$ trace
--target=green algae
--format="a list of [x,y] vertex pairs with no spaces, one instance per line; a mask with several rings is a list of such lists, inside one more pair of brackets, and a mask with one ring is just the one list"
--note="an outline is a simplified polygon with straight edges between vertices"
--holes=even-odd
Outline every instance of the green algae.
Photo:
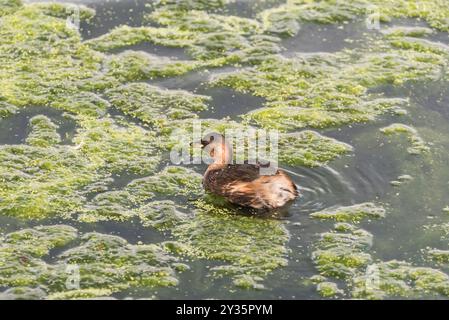
[[59,292],[51,294],[46,298],[49,300],[70,300],[89,299],[102,298],[109,297],[114,292],[109,289],[82,289],[80,290],[74,290],[62,292]]
[[179,211],[180,207],[175,202],[167,200],[150,201],[157,197],[166,199],[173,198],[178,201],[192,199],[200,197],[203,193],[201,185],[201,176],[193,171],[183,167],[172,166],[168,166],[161,171],[153,175],[147,177],[135,179],[126,185],[123,189],[111,191],[107,190],[99,193],[80,210],[78,215],[78,219],[85,222],[108,221],[108,220],[123,221],[127,221],[134,217],[138,217],[143,225],[163,230],[168,229],[175,225],[175,222],[190,216]]
[[0,210],[3,215],[26,219],[39,219],[55,214],[66,215],[79,209],[84,198],[79,190],[99,178],[95,167],[70,146],[51,146],[46,148],[23,145],[2,145],[0,149],[0,157],[2,165],[0,171]]
[[385,217],[385,208],[378,206],[373,203],[368,202],[366,203],[358,204],[351,206],[344,207],[340,207],[333,209],[329,209],[322,211],[313,213],[309,216],[316,218],[321,219],[330,219],[341,222],[358,222],[366,218],[376,218],[376,219]]
[[31,127],[31,131],[26,140],[26,143],[32,146],[47,147],[57,144],[61,142],[61,138],[57,131],[58,126],[51,121],[48,117],[41,115],[31,118],[29,122]]
[[371,41],[370,45],[357,51],[345,50],[335,53],[302,53],[293,58],[286,58],[275,56],[264,60],[255,66],[217,75],[212,80],[213,85],[230,87],[238,91],[266,98],[265,107],[253,111],[243,116],[252,123],[267,128],[274,128],[285,131],[291,131],[299,128],[310,127],[317,128],[336,127],[354,123],[372,121],[384,113],[402,114],[409,101],[399,98],[385,98],[370,94],[369,89],[388,84],[398,86],[412,80],[441,80],[447,68],[448,51],[446,46],[428,40],[399,35],[386,35],[381,39]]
[[200,64],[190,61],[180,61],[148,54],[142,51],[125,51],[119,54],[110,56],[105,63],[105,67],[108,75],[122,82],[131,81],[178,76],[186,73],[197,68]]
[[339,289],[336,283],[330,282],[324,281],[326,282],[320,282],[317,286],[317,290],[318,292],[322,297],[329,298],[335,297],[342,294],[344,292],[343,291]]
[[303,165],[312,167],[325,165],[325,164],[341,155],[345,154],[352,150],[352,147],[347,144],[343,143],[331,138],[325,137],[314,131],[303,131],[299,132],[281,135],[279,145],[281,151],[279,157],[280,162],[295,166]]
[[264,286],[259,282],[264,280],[263,279],[263,278],[256,276],[242,275],[238,275],[240,276],[235,276],[233,282],[235,286],[244,289],[264,289]]
[[241,62],[255,63],[281,51],[278,38],[263,33],[260,24],[257,20],[226,15],[214,14],[195,9],[189,10],[181,6],[166,5],[168,6],[160,6],[146,16],[151,23],[156,23],[160,27],[136,27],[120,26],[101,36],[86,42],[89,47],[102,51],[110,51],[114,49],[131,46],[144,42],[171,47],[185,48],[188,54],[201,63],[194,63],[190,62],[189,66],[219,66]]
[[80,118],[79,121],[80,128],[73,140],[77,145],[76,149],[94,165],[100,168],[106,169],[110,172],[129,172],[137,174],[146,174],[154,172],[160,161],[160,153],[157,148],[158,144],[155,133],[129,123],[118,123],[112,119],[108,118],[99,119],[91,118]]
[[193,44],[192,35],[190,32],[182,31],[170,28],[138,27],[132,27],[124,25],[123,26],[119,26],[113,29],[106,34],[94,39],[87,40],[85,43],[89,47],[98,51],[106,52],[123,47],[129,47],[140,43],[147,42],[170,47],[181,47],[179,48],[187,47]]
[[131,219],[134,215],[130,209],[133,205],[131,200],[131,196],[128,192],[121,190],[117,190],[113,191],[108,191],[97,194],[93,199],[86,204],[82,210],[82,212],[78,217],[79,220],[85,222],[110,221],[125,221]]
[[211,271],[217,274],[228,274],[234,276],[234,284],[241,287],[262,288],[259,283],[267,274],[280,267],[287,265],[286,257],[288,252],[285,246],[289,238],[289,234],[284,225],[279,221],[236,215],[234,211],[230,209],[218,207],[209,202],[203,200],[196,202],[197,210],[195,216],[190,222],[180,225],[173,230],[174,236],[185,246],[186,254],[199,258],[224,261],[230,264],[213,267]]
[[187,200],[197,198],[203,194],[203,190],[201,184],[201,175],[197,174],[193,170],[178,166],[168,166],[160,172],[152,176],[136,179],[131,182],[126,186],[125,190],[131,194],[136,203],[140,203],[157,195],[168,197],[175,197],[178,201],[183,199]]
[[257,20],[232,16],[227,16],[215,14],[210,14],[203,11],[193,10],[185,11],[162,7],[148,15],[149,20],[171,28],[175,28],[181,31],[186,31],[191,33],[193,37],[193,42],[188,48],[188,53],[196,59],[203,60],[210,60],[224,58],[223,63],[233,63],[250,59],[250,53],[257,51],[263,52],[267,56],[277,53],[280,49],[277,44],[278,39],[271,37],[264,37],[262,42],[261,36],[262,32],[260,24]]
[[[440,295],[449,296],[449,276],[438,269],[427,267],[417,267],[405,261],[381,261],[373,257],[370,252],[373,242],[373,235],[367,231],[347,223],[337,223],[334,231],[322,233],[312,254],[312,258],[319,272],[320,279],[319,283],[325,281],[324,277],[343,279],[347,287],[345,291],[350,297],[361,299],[412,298],[428,296],[433,297]],[[439,255],[440,251],[430,250],[429,255],[432,251]],[[445,256],[443,250],[441,255]]]
[[383,134],[387,135],[391,135],[404,134],[407,138],[412,145],[407,149],[408,153],[414,155],[418,155],[429,151],[430,149],[415,128],[403,124],[397,123],[388,126],[380,129]]
[[[2,27],[0,31],[1,42],[0,49],[1,63],[4,67],[0,73],[0,85],[2,89],[2,95],[5,101],[19,107],[34,105],[45,105],[52,106],[52,102],[78,91],[81,83],[100,74],[102,56],[81,43],[80,34],[68,25],[64,19],[54,16],[60,16],[60,12],[65,5],[59,4],[44,5],[40,4],[30,4],[22,7],[13,13],[2,17]],[[81,8],[80,13],[84,12]]]
[[341,279],[350,279],[356,275],[357,271],[365,269],[372,262],[372,258],[370,254],[366,253],[366,249],[371,247],[372,243],[372,234],[362,229],[354,229],[347,233],[333,232],[323,233],[321,236],[317,246],[317,250],[313,251],[312,255],[312,259],[316,265],[321,275]]
[[397,27],[393,27],[386,29],[381,30],[381,32],[389,37],[421,37],[430,35],[434,33],[434,30],[431,29],[426,27],[409,27],[399,26]]
[[[229,86],[239,91],[267,98],[266,106],[251,112],[244,116],[248,120],[266,128],[274,128],[286,131],[307,127],[321,128],[341,126],[357,122],[364,122],[371,121],[380,115],[388,112],[397,113],[407,104],[407,100],[396,98],[383,98],[370,96],[366,93],[369,87],[398,81],[402,82],[404,77],[411,77],[414,72],[406,62],[397,61],[395,72],[387,73],[383,65],[391,58],[387,56],[379,56],[371,53],[363,56],[349,52],[343,52],[335,54],[310,54],[288,59],[284,58],[268,59],[257,66],[219,75],[212,80],[212,84],[219,86]],[[362,77],[358,75],[363,71],[369,73]],[[424,72],[419,71],[417,66],[417,72],[424,77]],[[422,68],[435,67],[423,64]]]
[[82,115],[83,116],[96,117],[104,115],[110,106],[109,102],[103,99],[98,95],[94,93],[90,92],[85,92],[81,91],[81,92],[74,93],[68,96],[62,96],[55,99],[51,104],[52,107],[58,109],[66,111],[72,114]]
[[77,238],[78,234],[76,229],[72,227],[64,225],[56,225],[52,226],[39,226],[29,229],[24,229],[9,234],[5,236],[2,242],[7,245],[12,246],[20,246],[20,250],[31,254],[34,256],[41,257],[49,254],[50,250],[57,247],[62,247],[66,245]]
[[13,105],[0,100],[0,119],[3,118],[5,118],[11,115],[16,113],[18,110],[18,108],[14,106]]
[[0,294],[0,300],[40,300],[45,298],[46,294],[43,290],[39,288],[19,287],[15,287],[7,290],[1,293]]
[[164,127],[168,125],[173,120],[196,118],[198,113],[208,108],[206,102],[210,100],[210,97],[192,94],[186,91],[178,90],[168,90],[142,83],[132,83],[107,91],[106,94],[113,105],[128,115],[132,116],[148,124]]
[[60,3],[52,2],[38,2],[29,4],[29,7],[37,9],[47,15],[59,18],[65,18],[75,13],[79,14],[79,19],[84,20],[84,21],[89,20],[93,18],[95,14],[95,10],[94,10],[83,5],[76,5]]
[[176,205],[173,201],[165,200],[167,201],[154,201],[147,204],[143,206],[138,209],[138,214],[142,222],[142,225],[155,228],[159,230],[170,230],[181,223],[190,218],[189,214],[183,212],[178,209]]
[[374,299],[380,299],[390,297],[403,297],[416,298],[416,297],[441,295],[446,296],[449,294],[449,276],[442,272],[436,269],[424,267],[415,267],[406,262],[391,260],[393,261],[383,262],[375,264],[376,268],[376,272],[374,281],[369,279],[370,275],[360,275],[354,279],[352,293],[355,298]]
[[416,18],[421,18],[427,21],[431,27],[441,30],[449,31],[449,12],[447,5],[444,1],[434,0],[423,1],[419,0],[402,0],[398,1],[386,0],[380,0],[370,1],[366,0],[348,1],[333,1],[329,0],[321,1],[296,0],[288,1],[279,7],[268,9],[260,13],[259,19],[263,22],[264,29],[270,32],[285,35],[294,35],[299,32],[301,23],[307,22],[328,23],[336,23],[354,20],[378,12],[380,22],[390,21],[393,18],[403,18],[407,17]]
[[4,15],[10,14],[18,10],[22,5],[22,1],[20,0],[1,0],[0,3],[0,17]]
[[[135,287],[172,286],[177,284],[177,280],[174,272],[170,265],[171,261],[175,263],[176,259],[168,255],[158,245],[132,245],[122,238],[115,236],[107,235],[96,233],[89,233],[84,235],[81,239],[84,243],[76,248],[69,249],[58,255],[59,260],[58,265],[78,265],[81,279],[80,284],[82,289],[93,288],[109,288],[116,291],[125,289],[129,287]],[[62,279],[57,278],[51,279],[57,286]]]
[[[127,123],[120,124],[112,119],[108,118],[99,119],[93,118],[76,118],[80,127],[73,140],[77,145],[61,145],[59,135],[55,132],[56,127],[46,116],[35,116],[30,121],[32,127],[31,132],[26,140],[29,145],[4,145],[0,147],[0,157],[2,164],[0,172],[0,210],[2,214],[22,218],[31,218],[38,219],[54,215],[60,215],[67,216],[73,213],[91,209],[85,209],[86,199],[86,194],[105,187],[100,185],[113,173],[118,174],[124,173],[147,174],[155,172],[161,158],[155,134],[135,125]],[[97,199],[104,208],[104,200]]]
[[[22,298],[28,297],[56,299],[93,298],[91,297],[109,296],[113,293],[132,288],[144,287],[173,286],[178,282],[173,264],[177,265],[177,259],[171,256],[161,247],[157,245],[130,244],[122,238],[98,233],[88,233],[80,236],[77,230],[71,227],[63,225],[37,227],[7,234],[1,241],[0,248],[1,261],[0,278],[0,285],[11,287],[4,295]],[[67,266],[76,266],[79,273],[79,287],[75,290],[66,287],[66,283],[71,275],[67,270]],[[56,255],[54,263],[46,263],[43,259],[49,255],[49,250],[56,247],[63,247],[72,243],[77,245]]]
[[440,263],[448,263],[449,261],[449,250],[431,249],[426,252],[431,259]]
[[173,9],[182,10],[212,10],[212,11],[223,8],[228,4],[236,0],[162,0],[150,5],[150,6],[163,7],[168,7]]

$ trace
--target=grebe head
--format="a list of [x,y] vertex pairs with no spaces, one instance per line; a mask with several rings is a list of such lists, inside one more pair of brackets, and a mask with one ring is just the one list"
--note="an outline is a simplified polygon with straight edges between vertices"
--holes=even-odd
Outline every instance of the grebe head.
[[218,164],[230,164],[232,161],[232,149],[222,134],[214,132],[209,133],[201,139],[201,144],[202,148],[206,151],[213,160],[213,163]]

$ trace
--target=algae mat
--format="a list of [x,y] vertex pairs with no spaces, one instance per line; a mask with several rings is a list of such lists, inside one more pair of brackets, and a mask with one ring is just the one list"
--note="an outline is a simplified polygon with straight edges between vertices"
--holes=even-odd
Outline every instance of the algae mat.
[[[382,299],[395,298],[449,298],[448,210],[449,114],[449,6],[445,0],[399,1],[380,0],[328,1],[235,0],[83,1],[82,5],[54,2],[0,0],[0,261],[0,299],[159,298],[253,298],[257,299],[342,298]],[[205,165],[186,165],[170,163],[170,150],[183,144],[192,131],[192,120],[201,120],[204,128],[219,131],[247,128],[279,129],[279,162],[290,173],[302,193],[285,217],[256,217],[203,193],[200,180]]]

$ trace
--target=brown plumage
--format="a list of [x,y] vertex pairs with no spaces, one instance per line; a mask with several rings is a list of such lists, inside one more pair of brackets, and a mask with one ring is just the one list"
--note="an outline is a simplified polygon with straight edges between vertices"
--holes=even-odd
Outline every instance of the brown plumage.
[[213,161],[209,166],[204,175],[203,184],[205,190],[217,195],[222,196],[230,202],[242,206],[249,207],[260,210],[271,210],[285,207],[287,205],[292,203],[298,195],[296,186],[287,173],[279,169],[272,175],[260,175],[260,171],[261,165],[249,164],[231,164],[232,154],[232,149],[226,142],[223,136],[216,133],[211,133],[201,140],[202,147],[206,147]]

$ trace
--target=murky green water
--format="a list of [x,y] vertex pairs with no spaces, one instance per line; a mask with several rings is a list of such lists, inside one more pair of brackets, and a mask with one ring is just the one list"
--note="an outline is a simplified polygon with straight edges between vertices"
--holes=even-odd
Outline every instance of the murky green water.
[[[79,199],[68,200],[65,215],[48,205],[31,219],[25,216],[39,200],[58,201],[42,198],[32,185],[25,189],[31,196],[30,204],[24,195],[15,200],[18,208],[0,197],[0,231],[6,239],[9,233],[36,226],[61,224],[75,227],[79,234],[65,244],[49,244],[47,253],[37,256],[25,248],[3,239],[0,255],[8,262],[0,264],[0,291],[4,297],[11,297],[11,288],[41,288],[45,293],[37,296],[58,298],[58,293],[71,294],[62,286],[64,273],[56,269],[65,263],[83,264],[80,282],[81,289],[98,291],[78,294],[87,297],[147,298],[322,299],[330,286],[330,296],[340,298],[447,298],[449,294],[449,265],[446,253],[437,261],[431,258],[434,249],[449,250],[449,213],[443,209],[449,205],[449,93],[447,66],[449,62],[449,36],[444,27],[423,38],[441,45],[440,77],[429,80],[426,74],[414,73],[414,65],[400,69],[398,73],[411,73],[399,80],[370,83],[362,63],[340,79],[350,82],[352,91],[360,83],[367,86],[367,94],[409,99],[405,115],[372,112],[369,121],[352,118],[356,111],[330,125],[317,125],[310,119],[302,126],[288,128],[282,117],[275,121],[290,132],[309,129],[352,146],[351,151],[320,166],[283,165],[299,187],[301,194],[284,219],[248,219],[233,215],[235,208],[216,213],[212,206],[192,205],[192,199],[202,198],[193,188],[206,166],[184,166],[189,170],[171,185],[170,174],[157,174],[170,164],[167,150],[157,145],[134,158],[123,154],[124,163],[112,158],[106,165],[96,158],[95,143],[107,145],[104,152],[129,152],[127,148],[103,141],[101,128],[83,154],[75,153],[75,162],[87,157],[86,170],[99,176],[87,177],[88,183],[75,184],[68,192],[82,190]],[[84,115],[74,116],[68,107],[55,107],[51,96],[47,105],[21,104],[9,95],[9,86],[0,95],[19,108],[18,112],[0,119],[0,144],[7,146],[26,144],[31,131],[29,120],[38,115],[45,115],[55,124],[61,139],[55,152],[62,154],[91,135],[102,119],[107,118],[114,125],[130,124],[124,131],[135,132],[124,138],[124,145],[144,145],[146,132],[159,132],[156,124],[112,104],[93,120]],[[244,91],[232,82],[212,86],[212,82],[224,74],[258,66],[258,62],[247,63],[246,56],[241,61],[197,68],[179,75],[139,77],[121,83],[143,82],[161,88],[187,91],[212,98],[206,102],[210,109],[195,112],[201,118],[241,120],[241,116],[262,107],[268,101],[278,103],[280,108],[294,100],[291,96],[270,97],[279,94],[268,84],[261,83],[254,91],[249,84]],[[365,55],[382,47],[375,40],[382,39],[382,32],[367,29],[362,14],[344,22],[320,23],[312,20],[299,22],[301,27],[297,34],[279,37],[282,57],[293,60],[299,55],[321,53],[339,54],[347,50]],[[96,15],[88,22],[81,22],[82,41],[97,38],[124,24],[133,27],[161,26],[144,18],[152,9],[145,6],[150,1],[75,1],[96,10]],[[207,59],[193,57],[189,49],[143,42],[106,50],[106,55],[114,56],[129,50],[143,51],[157,56],[178,60],[211,62]],[[385,218],[372,218],[365,211],[360,219],[316,219],[310,214],[367,202],[385,208]],[[258,19],[262,11],[280,6],[284,1],[249,1],[233,1],[210,14]],[[91,232],[118,236],[129,243],[114,245],[105,242],[99,263],[88,259],[96,252],[83,235]],[[139,213],[149,201],[175,201],[167,206],[180,211],[176,214],[162,212],[163,227],[155,224],[151,209],[146,221]],[[381,31],[395,26],[426,27],[435,20],[417,19],[412,15],[406,18],[395,17],[381,25]],[[108,191],[127,192],[124,197],[136,197],[132,204],[113,202],[113,209],[95,201],[96,196]],[[12,267],[10,252],[46,263],[50,268],[50,274],[31,269],[29,260]],[[379,130],[395,123],[401,123],[411,128],[412,133],[385,135]],[[133,250],[147,244],[161,245],[149,257],[147,252],[133,261]],[[426,148],[422,154],[409,154],[415,132]],[[166,250],[165,241],[177,241],[190,247],[184,250]],[[152,152],[159,154],[154,167],[142,168],[142,162]],[[60,183],[50,175],[33,179],[38,189],[49,178],[51,183]],[[252,124],[270,127],[269,118],[254,118]],[[368,244],[359,239],[357,228],[370,234]],[[326,70],[327,65],[312,62],[309,71]],[[364,278],[374,268],[374,290]],[[14,184],[3,172],[1,189]],[[403,267],[386,266],[391,259],[403,262]],[[329,59],[329,66],[337,63],[337,69],[344,69],[344,62]],[[11,270],[28,275],[12,281]],[[212,269],[225,265],[230,268],[224,275]],[[101,89],[96,91],[99,97],[108,101],[108,93]],[[318,92],[324,105],[334,98]],[[287,86],[297,80],[292,78],[276,83]],[[94,268],[121,270],[125,272],[101,272]],[[390,67],[381,63],[380,74],[385,74]],[[142,187],[139,178],[154,177]],[[178,263],[186,264],[189,270],[179,271]],[[170,138],[162,136],[159,143],[168,144]],[[188,118],[174,126],[188,126]],[[355,82],[353,73],[358,72],[362,80]],[[25,167],[34,166],[32,154]],[[319,259],[331,251],[337,256]],[[335,222],[349,222],[345,225],[334,228]],[[61,170],[56,159],[52,170]],[[140,193],[154,193],[150,200]],[[346,96],[335,100],[352,99],[351,93]],[[350,240],[332,240],[340,235]],[[108,246],[117,256],[107,254]],[[186,191],[170,192],[171,187]],[[126,212],[132,212],[128,218],[121,215]],[[142,274],[154,274],[154,280]],[[410,56],[400,51],[401,58]],[[199,6],[203,1],[191,1]],[[89,278],[89,272],[99,276]],[[26,209],[20,207],[22,199]],[[57,196],[65,199],[66,193]],[[117,87],[115,83],[105,88]]]

